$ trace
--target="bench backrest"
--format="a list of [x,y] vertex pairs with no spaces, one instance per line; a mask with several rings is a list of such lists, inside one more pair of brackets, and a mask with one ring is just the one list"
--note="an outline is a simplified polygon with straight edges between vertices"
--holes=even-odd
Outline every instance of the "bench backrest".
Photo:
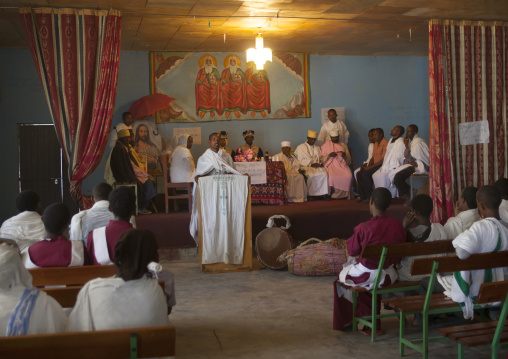
[[508,250],[494,253],[474,254],[462,261],[458,256],[446,256],[430,258],[424,258],[414,259],[412,263],[411,270],[411,275],[424,275],[432,273],[434,261],[439,263],[436,273],[443,273],[461,271],[484,269],[503,267],[508,267]]
[[131,358],[131,343],[134,341],[138,357],[152,357],[175,356],[175,326],[169,326],[159,327],[124,329],[99,331],[66,333],[7,337],[0,337],[0,355],[1,359],[16,358],[46,358],[57,359],[80,358],[106,359],[117,358]]
[[380,258],[383,248],[387,247],[386,258],[395,258],[411,256],[431,255],[456,252],[452,244],[452,240],[438,240],[440,241],[424,242],[412,242],[389,244],[378,244],[368,245],[363,248],[361,255],[362,258],[367,258],[371,259]]
[[[72,286],[52,288],[41,288],[41,290],[45,292],[50,296],[54,298],[63,308],[71,308],[75,306],[79,292],[83,286],[79,285],[80,286]],[[165,281],[158,280],[159,284],[164,292],[165,286]]]
[[508,281],[499,281],[501,282],[484,283],[481,285],[477,301],[478,304],[497,302],[505,300],[508,292]]
[[51,267],[31,269],[29,271],[32,276],[32,284],[37,287],[55,285],[82,285],[93,279],[101,277],[104,278],[111,277],[118,273],[117,267],[114,265],[105,265],[103,266],[97,265],[91,266],[58,267]]

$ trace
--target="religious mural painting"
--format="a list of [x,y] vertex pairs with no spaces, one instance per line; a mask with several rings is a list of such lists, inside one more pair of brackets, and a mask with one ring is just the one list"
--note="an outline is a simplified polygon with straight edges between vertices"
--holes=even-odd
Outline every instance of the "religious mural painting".
[[185,122],[197,122],[231,120],[264,119],[305,118],[310,117],[309,54],[287,53],[274,54],[272,62],[267,62],[262,70],[258,70],[253,62],[246,63],[245,53],[214,52],[210,53],[192,52],[150,52],[150,79],[151,93],[163,93],[175,99],[167,109],[158,112],[155,117],[156,123]]

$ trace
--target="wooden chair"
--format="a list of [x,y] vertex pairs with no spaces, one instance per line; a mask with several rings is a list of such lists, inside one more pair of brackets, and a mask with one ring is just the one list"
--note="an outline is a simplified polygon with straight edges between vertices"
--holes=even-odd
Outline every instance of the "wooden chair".
[[[462,271],[485,269],[502,267],[506,267],[508,260],[508,251],[501,252],[493,253],[475,254],[464,260],[462,260],[456,256],[446,256],[430,258],[420,258],[413,260],[411,271],[411,275],[423,275],[430,274],[429,286],[426,295],[413,296],[398,298],[383,299],[383,303],[387,304],[399,312],[400,318],[399,345],[399,354],[403,357],[405,348],[407,346],[423,354],[424,359],[428,359],[428,346],[429,342],[446,340],[446,337],[429,338],[429,315],[456,312],[462,312],[462,307],[451,299],[442,294],[433,294],[433,288],[436,281],[438,273],[446,273]],[[422,322],[422,338],[412,340],[405,338],[405,316],[417,313],[421,313],[423,318]],[[483,310],[483,306],[475,305],[473,308]]]
[[[172,183],[170,177],[169,166],[168,162],[169,154],[159,156],[159,159],[162,165],[164,182],[165,203],[166,213],[169,213],[169,201],[174,200],[173,209],[176,213],[178,210],[178,199],[187,199],[189,212],[192,212],[192,190],[193,184],[192,182],[180,183]],[[179,195],[176,193],[176,189],[186,189],[186,194]]]
[[374,312],[377,307],[377,296],[384,293],[402,292],[419,289],[420,281],[404,282],[396,282],[391,285],[378,288],[381,280],[381,276],[386,258],[400,258],[410,256],[433,255],[454,252],[454,248],[452,244],[452,240],[441,240],[432,242],[412,243],[382,244],[368,245],[363,248],[360,258],[369,259],[379,259],[379,263],[373,288],[369,290],[363,287],[348,286],[339,282],[339,285],[352,291],[353,314],[357,305],[357,298],[359,293],[368,292],[372,294],[372,306],[373,310],[371,316],[362,318],[353,316],[352,326],[354,331],[358,331],[358,322],[372,329],[371,339],[374,343],[376,339],[377,319],[396,316],[399,313],[377,314]]
[[508,313],[508,281],[488,283],[482,284],[478,297],[477,304],[484,304],[498,302],[503,302],[499,321],[492,321],[484,323],[480,323],[443,328],[438,329],[439,333],[448,338],[458,342],[458,355],[459,359],[464,358],[464,346],[471,347],[486,345],[491,345],[491,357],[494,359],[498,358],[499,349],[508,347],[508,327],[505,327],[506,318]]
[[173,357],[175,353],[175,326],[170,326],[157,327],[108,330],[37,335],[0,337],[0,357],[4,359],[19,358],[62,359],[72,358],[77,359],[105,359],[124,358]]

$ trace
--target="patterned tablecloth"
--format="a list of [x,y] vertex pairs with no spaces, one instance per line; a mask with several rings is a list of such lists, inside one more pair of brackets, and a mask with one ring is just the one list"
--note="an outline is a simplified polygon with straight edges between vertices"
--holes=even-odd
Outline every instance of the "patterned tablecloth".
[[251,185],[251,204],[258,204],[285,205],[287,201],[285,193],[285,186],[287,186],[287,180],[283,162],[278,161],[272,162],[267,162],[267,167],[266,165],[267,184]]

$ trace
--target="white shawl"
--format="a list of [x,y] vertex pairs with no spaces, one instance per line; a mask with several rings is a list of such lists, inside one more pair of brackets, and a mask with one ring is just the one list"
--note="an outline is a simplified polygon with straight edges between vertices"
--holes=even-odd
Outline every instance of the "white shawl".
[[425,174],[429,171],[425,170],[425,166],[429,167],[429,148],[424,139],[423,139],[416,134],[413,139],[410,143],[410,152],[412,157],[416,159],[417,167],[414,172],[417,174]]
[[381,172],[389,172],[399,167],[403,164],[405,147],[402,136],[392,143],[392,139],[389,140],[384,158],[382,167],[378,170]]
[[311,146],[306,142],[299,145],[295,151],[294,154],[302,166],[310,166],[315,163],[320,163],[321,155],[321,148],[315,145]]

